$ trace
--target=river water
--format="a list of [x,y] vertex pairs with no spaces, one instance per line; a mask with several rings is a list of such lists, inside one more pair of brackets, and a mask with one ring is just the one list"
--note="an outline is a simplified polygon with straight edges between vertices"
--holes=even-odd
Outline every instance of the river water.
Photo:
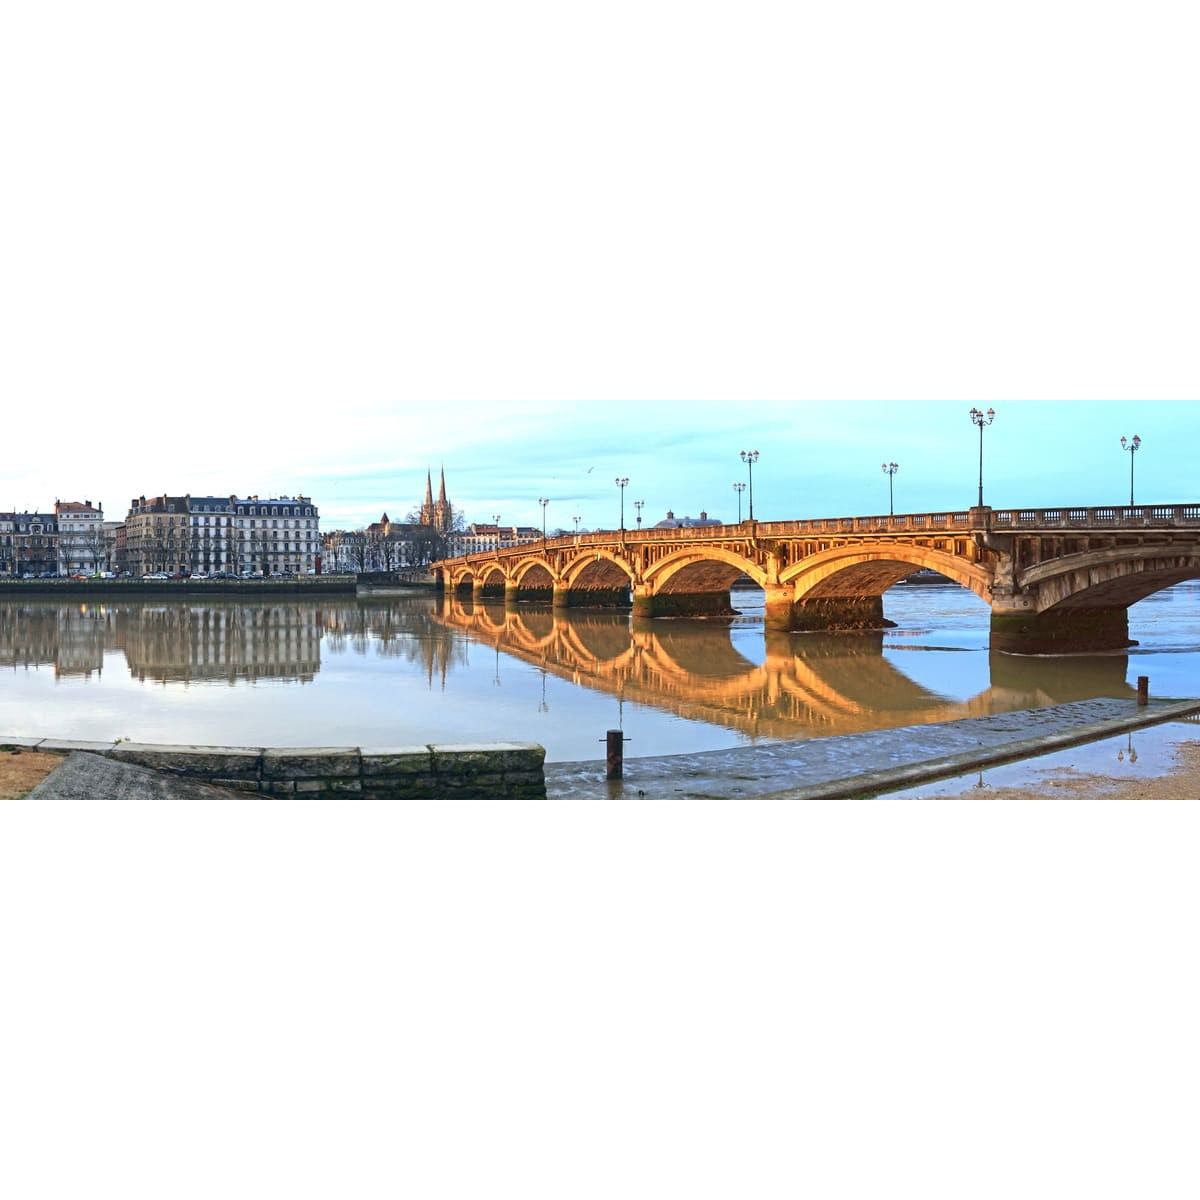
[[624,730],[627,756],[669,754],[949,720],[1101,696],[1133,697],[1139,675],[1148,675],[1156,698],[1200,695],[1200,583],[1181,584],[1130,609],[1131,636],[1141,644],[1128,652],[1086,657],[1032,658],[993,654],[988,649],[988,608],[972,594],[956,586],[905,583],[887,593],[884,613],[898,625],[884,634],[765,634],[761,591],[734,591],[734,619],[632,621],[628,614],[482,605],[418,594],[259,602],[188,597],[84,603],[43,598],[0,600],[0,735],[166,743],[376,746],[507,740],[538,741],[553,762],[601,758],[606,729]]

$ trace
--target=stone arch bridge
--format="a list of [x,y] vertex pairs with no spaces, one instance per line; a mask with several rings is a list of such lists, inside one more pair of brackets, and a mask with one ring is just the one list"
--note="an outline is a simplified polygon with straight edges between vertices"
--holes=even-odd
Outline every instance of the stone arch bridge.
[[1033,509],[976,508],[963,512],[804,520],[664,530],[611,531],[569,536],[437,562],[432,567],[446,590],[513,602],[540,601],[563,607],[610,607],[631,604],[637,617],[731,614],[730,587],[745,576],[765,590],[767,628],[778,630],[840,630],[884,627],[882,596],[888,588],[919,569],[935,571],[969,589],[991,607],[991,648],[1024,653],[1084,652],[1128,647],[1128,606],[1162,589],[1200,576],[1200,505]]

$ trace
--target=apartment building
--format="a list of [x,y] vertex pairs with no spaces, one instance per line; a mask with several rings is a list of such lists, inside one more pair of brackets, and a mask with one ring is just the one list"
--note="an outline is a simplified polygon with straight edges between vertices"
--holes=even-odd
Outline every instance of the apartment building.
[[24,576],[52,576],[58,574],[58,534],[57,517],[54,513],[0,512],[0,578],[18,578]]
[[163,573],[302,574],[320,570],[319,512],[309,497],[171,496],[134,498],[125,522],[124,540],[127,569],[134,574]]
[[58,528],[57,569],[60,576],[80,573],[90,575],[107,568],[108,559],[105,545],[103,511],[99,503],[94,507],[86,498],[83,502],[55,500],[55,509]]

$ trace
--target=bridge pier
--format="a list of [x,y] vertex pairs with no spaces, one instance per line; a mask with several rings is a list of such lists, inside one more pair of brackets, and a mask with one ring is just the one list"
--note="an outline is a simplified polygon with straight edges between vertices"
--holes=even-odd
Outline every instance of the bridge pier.
[[1126,608],[1076,608],[1054,609],[1038,614],[1027,611],[993,610],[991,621],[990,648],[994,651],[1021,654],[1047,654],[1092,653],[1124,649],[1137,644],[1129,638],[1128,613]]
[[736,616],[728,591],[691,593],[654,592],[652,585],[640,584],[631,589],[634,618]]
[[796,601],[791,587],[767,588],[766,597],[765,622],[766,629],[787,632],[879,630],[894,627],[894,623],[883,616],[883,596],[825,597]]
[[554,591],[554,608],[571,608],[604,609],[628,607],[630,603],[630,595],[628,587],[600,588],[570,588],[565,585],[556,585]]

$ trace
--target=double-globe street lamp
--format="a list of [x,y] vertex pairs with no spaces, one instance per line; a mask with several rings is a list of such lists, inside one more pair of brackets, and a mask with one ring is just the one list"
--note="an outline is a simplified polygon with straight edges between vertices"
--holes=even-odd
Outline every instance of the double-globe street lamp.
[[738,503],[738,525],[742,520],[742,494],[746,489],[747,485],[743,482],[736,482],[731,486],[737,495]]
[[889,479],[889,516],[894,516],[894,496],[893,479],[895,474],[898,470],[898,464],[894,462],[881,464],[883,472],[887,474]]
[[979,472],[978,507],[983,508],[983,429],[995,420],[995,409],[988,408],[986,414],[973,407],[970,411],[970,417],[972,421],[979,429]]
[[542,506],[543,512],[543,544],[545,544],[547,540],[546,527],[546,509],[550,501],[549,498],[539,498],[538,503]]
[[645,504],[645,500],[637,500],[633,502],[637,513],[636,521],[638,529],[640,530],[642,523],[642,510]]
[[614,484],[620,489],[620,531],[623,533],[625,529],[624,522],[624,491],[629,483],[629,477],[617,477]]
[[[753,522],[754,518],[753,499],[753,467],[759,458],[759,451],[755,450],[747,451],[744,450],[739,453],[742,460],[747,466],[749,474],[749,520]],[[740,505],[740,494],[739,496],[739,507]]]
[[1136,433],[1130,442],[1123,435],[1120,440],[1122,448],[1130,453],[1130,506],[1134,507],[1134,462],[1137,450],[1141,447],[1141,439]]

